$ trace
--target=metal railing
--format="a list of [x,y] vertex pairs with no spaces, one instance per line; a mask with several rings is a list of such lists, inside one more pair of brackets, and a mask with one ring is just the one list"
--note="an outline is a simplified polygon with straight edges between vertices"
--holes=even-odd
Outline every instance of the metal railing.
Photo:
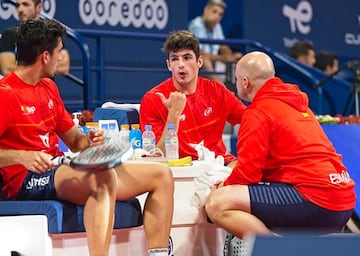
[[[74,41],[81,53],[82,61],[80,66],[72,66],[71,70],[82,72],[82,77],[80,78],[70,73],[64,76],[83,88],[83,107],[86,109],[91,109],[96,105],[105,101],[105,97],[106,83],[105,84],[106,71],[150,72],[169,72],[166,68],[162,68],[145,66],[141,66],[141,63],[132,67],[124,65],[108,65],[104,52],[105,46],[105,40],[114,38],[119,39],[132,39],[158,41],[164,42],[169,34],[118,31],[102,30],[79,29],[75,30],[60,22],[66,28],[68,37]],[[298,65],[289,57],[268,47],[267,47],[256,41],[244,39],[227,39],[223,40],[205,39],[201,39],[200,43],[221,44],[226,44],[243,48],[245,52],[251,50],[260,50],[266,53],[273,58],[274,62],[281,63],[287,66],[287,68],[295,72],[310,84],[315,84],[320,81],[305,69]],[[91,66],[91,59],[89,47],[84,38],[93,38],[96,40],[95,53],[96,55],[95,66]],[[318,87],[319,102],[319,106],[321,109],[322,95],[322,89]],[[2,0],[2,3],[8,3],[15,4],[15,0]],[[93,95],[92,85],[94,81],[97,94]],[[50,18],[42,12],[41,18]],[[95,81],[92,80],[94,70],[96,72]],[[208,72],[201,71],[203,74]]]
[[[116,66],[108,65],[105,59],[104,48],[105,50],[105,40],[113,38],[122,39],[127,39],[150,40],[164,42],[169,34],[161,34],[138,32],[115,31],[103,30],[77,29],[78,33],[85,38],[92,38],[96,40],[96,50],[95,48],[96,55],[95,68],[93,65],[92,70],[97,72],[96,85],[96,102],[103,102],[105,99],[105,91],[106,85],[105,81],[106,71],[155,72],[168,72],[167,68],[147,67],[142,67],[140,62],[137,67],[122,66],[118,65]],[[288,57],[267,47],[256,41],[244,39],[227,39],[223,40],[207,39],[201,39],[200,43],[223,44],[227,44],[232,46],[243,47],[247,51],[255,49],[260,50],[268,54],[277,62],[281,62],[288,66],[288,68],[292,69],[306,80],[310,81],[309,83],[314,84],[318,82],[318,79],[301,67],[295,63]]]

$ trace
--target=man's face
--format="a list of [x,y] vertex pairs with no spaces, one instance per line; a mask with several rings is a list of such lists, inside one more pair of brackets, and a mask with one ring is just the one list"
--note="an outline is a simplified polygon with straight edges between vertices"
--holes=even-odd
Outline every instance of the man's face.
[[63,44],[60,38],[57,47],[54,49],[52,55],[51,53],[46,51],[46,52],[42,54],[46,54],[46,58],[45,56],[46,61],[44,67],[44,77],[46,77],[51,78],[55,76],[55,71],[59,62],[60,61],[63,59],[62,53]]
[[204,12],[203,18],[207,28],[212,29],[214,28],[216,24],[220,23],[221,19],[222,20],[224,13],[224,9],[222,6],[218,5],[213,5],[205,7]]
[[337,59],[334,59],[332,65],[327,65],[324,71],[326,71],[324,72],[330,75],[338,71],[339,69],[339,64]]
[[195,81],[198,75],[199,70],[202,64],[202,58],[197,59],[195,54],[192,50],[184,49],[177,52],[170,52],[167,61],[168,70],[172,72],[172,76],[176,83],[180,86],[186,86],[190,84]]
[[18,15],[20,21],[26,21],[32,19],[38,19],[41,9],[41,3],[39,3],[36,7],[35,5],[33,1],[34,0],[17,0],[16,3],[16,8]]
[[316,61],[315,57],[315,53],[314,50],[310,49],[309,51],[308,49],[308,53],[305,57],[304,55],[304,64],[305,64],[309,66],[313,67]]

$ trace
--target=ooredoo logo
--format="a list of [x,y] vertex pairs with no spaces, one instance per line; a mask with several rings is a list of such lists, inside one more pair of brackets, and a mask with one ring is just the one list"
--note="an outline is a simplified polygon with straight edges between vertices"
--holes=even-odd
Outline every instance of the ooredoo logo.
[[49,18],[53,18],[55,16],[56,8],[56,0],[43,0],[42,3],[42,12],[46,14]]
[[0,5],[0,17],[2,20],[6,20],[10,18],[11,16],[17,19],[18,19],[16,10],[14,5],[7,3],[3,3],[1,0]]
[[96,24],[101,25],[107,23],[111,26],[116,26],[119,24],[126,28],[131,25],[137,28],[144,26],[149,29],[155,27],[160,30],[166,27],[169,14],[167,5],[165,0],[79,0],[79,12],[81,20],[88,25],[95,21]]
[[[0,18],[4,20],[6,20],[12,17],[18,20],[18,15],[16,9],[14,5],[9,3],[2,3],[2,1],[1,0],[0,7]],[[42,3],[42,13],[44,14],[49,18],[53,18],[55,14],[56,10],[56,0],[43,0]]]

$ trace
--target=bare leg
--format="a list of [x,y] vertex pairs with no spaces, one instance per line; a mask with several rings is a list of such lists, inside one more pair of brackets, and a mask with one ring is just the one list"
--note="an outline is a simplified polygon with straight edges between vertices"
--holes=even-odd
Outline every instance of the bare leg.
[[212,191],[207,199],[206,206],[206,211],[211,220],[218,225],[237,237],[241,238],[248,234],[265,234],[263,235],[271,234],[270,230],[255,216],[250,213],[250,199],[248,189],[248,187],[243,185],[233,185],[231,186],[226,186]]
[[114,209],[116,197],[116,175],[113,169],[102,172],[92,172],[94,173],[76,171],[66,166],[61,166],[55,176],[55,185],[59,198],[81,205],[85,205],[84,210],[84,223],[86,231],[90,255],[97,256],[104,255],[104,256],[108,255],[113,227],[114,215]]
[[173,212],[173,201],[174,183],[171,170],[167,167],[158,163],[146,163],[128,162],[116,168],[116,170],[118,177],[118,189],[117,200],[124,200],[144,193],[149,192],[148,196],[145,203],[144,214],[144,228],[149,249],[154,248],[167,248],[171,225]]

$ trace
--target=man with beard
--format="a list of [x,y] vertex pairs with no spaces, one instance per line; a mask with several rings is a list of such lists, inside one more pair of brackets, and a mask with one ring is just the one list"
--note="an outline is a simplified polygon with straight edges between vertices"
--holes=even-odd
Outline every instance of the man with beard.
[[[8,74],[14,70],[16,65],[16,31],[18,26],[13,26],[4,30],[0,43],[0,73],[4,76]],[[16,0],[16,8],[18,15],[20,21],[35,20],[40,19],[40,14],[42,7],[41,0]],[[63,75],[68,74],[70,66],[70,59],[68,51],[62,48],[61,52],[62,58],[59,62],[54,75]]]

